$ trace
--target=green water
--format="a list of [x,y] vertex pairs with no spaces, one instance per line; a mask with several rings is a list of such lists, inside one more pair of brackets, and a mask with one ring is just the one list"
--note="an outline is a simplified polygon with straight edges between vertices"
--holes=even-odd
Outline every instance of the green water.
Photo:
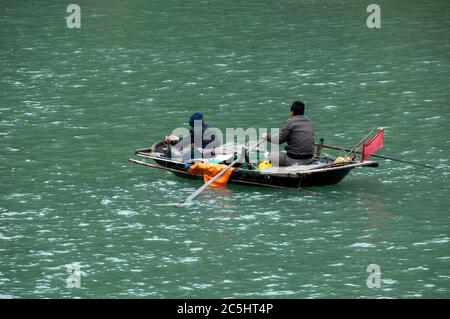
[[[448,1],[376,1],[381,7],[382,29],[367,29],[365,1],[312,1],[304,0],[252,1],[74,1],[81,6],[81,29],[66,28],[66,3],[59,1],[5,1],[1,1],[0,29],[0,298],[82,297],[147,298],[189,297],[298,298],[450,297],[449,197],[450,115],[449,103],[450,45],[448,41],[450,6]],[[433,170],[383,160],[379,169],[356,169],[341,184],[299,192],[233,185],[204,192],[189,208],[173,207],[200,186],[202,182],[182,179],[161,171],[129,164],[127,160],[136,148],[147,147],[177,126],[183,126],[192,111],[202,111],[211,127],[279,127],[288,115],[288,107],[295,98],[304,100],[319,137],[324,137],[327,144],[351,147],[374,126],[385,127],[385,145],[380,154],[421,161],[439,169]],[[79,263],[81,270],[81,288],[66,289],[66,264]],[[381,266],[381,287],[369,289],[366,284],[368,264]]]

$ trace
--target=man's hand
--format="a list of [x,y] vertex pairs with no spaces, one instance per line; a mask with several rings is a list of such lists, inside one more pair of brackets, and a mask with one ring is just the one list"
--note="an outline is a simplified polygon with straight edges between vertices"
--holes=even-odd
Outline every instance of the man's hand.
[[170,136],[166,136],[164,142],[169,143],[173,141],[177,141],[178,139],[178,137],[174,135],[168,135]]

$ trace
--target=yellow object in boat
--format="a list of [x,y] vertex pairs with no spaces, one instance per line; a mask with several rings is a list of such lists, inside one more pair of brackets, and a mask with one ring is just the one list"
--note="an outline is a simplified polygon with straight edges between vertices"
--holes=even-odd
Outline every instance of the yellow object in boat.
[[262,162],[258,165],[258,169],[260,169],[271,168],[272,166],[270,162],[271,161],[266,160]]
[[336,163],[341,163],[352,162],[352,159],[349,157],[337,157],[335,161],[333,162]]

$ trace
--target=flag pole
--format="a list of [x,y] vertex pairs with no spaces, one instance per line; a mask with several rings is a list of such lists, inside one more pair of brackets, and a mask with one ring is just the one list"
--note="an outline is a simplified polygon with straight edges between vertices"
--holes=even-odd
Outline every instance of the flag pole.
[[347,157],[351,155],[351,154],[355,152],[356,148],[359,146],[368,139],[377,128],[378,127],[376,127],[372,129],[369,134],[368,134],[356,145],[351,150],[345,157]]

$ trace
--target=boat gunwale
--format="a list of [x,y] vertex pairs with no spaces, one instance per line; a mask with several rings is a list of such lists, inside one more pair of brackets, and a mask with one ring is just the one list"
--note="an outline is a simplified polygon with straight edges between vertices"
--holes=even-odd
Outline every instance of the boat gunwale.
[[[378,167],[379,163],[375,161],[363,161],[365,162],[339,163],[334,163],[319,165],[315,168],[308,170],[297,171],[293,170],[289,172],[276,172],[260,170],[253,170],[238,168],[234,168],[238,171],[241,171],[246,173],[263,175],[270,176],[274,176],[294,178],[295,177],[331,171],[347,169],[352,169],[358,167]],[[154,156],[150,154],[163,154],[161,153],[145,153],[138,150],[135,154],[140,157],[151,159],[155,161],[159,161],[171,163],[179,165],[191,164],[170,159],[160,156]],[[172,169],[175,171],[184,172],[197,176],[196,174],[192,174],[184,170],[178,169]],[[164,167],[164,166],[157,162],[159,166]]]

